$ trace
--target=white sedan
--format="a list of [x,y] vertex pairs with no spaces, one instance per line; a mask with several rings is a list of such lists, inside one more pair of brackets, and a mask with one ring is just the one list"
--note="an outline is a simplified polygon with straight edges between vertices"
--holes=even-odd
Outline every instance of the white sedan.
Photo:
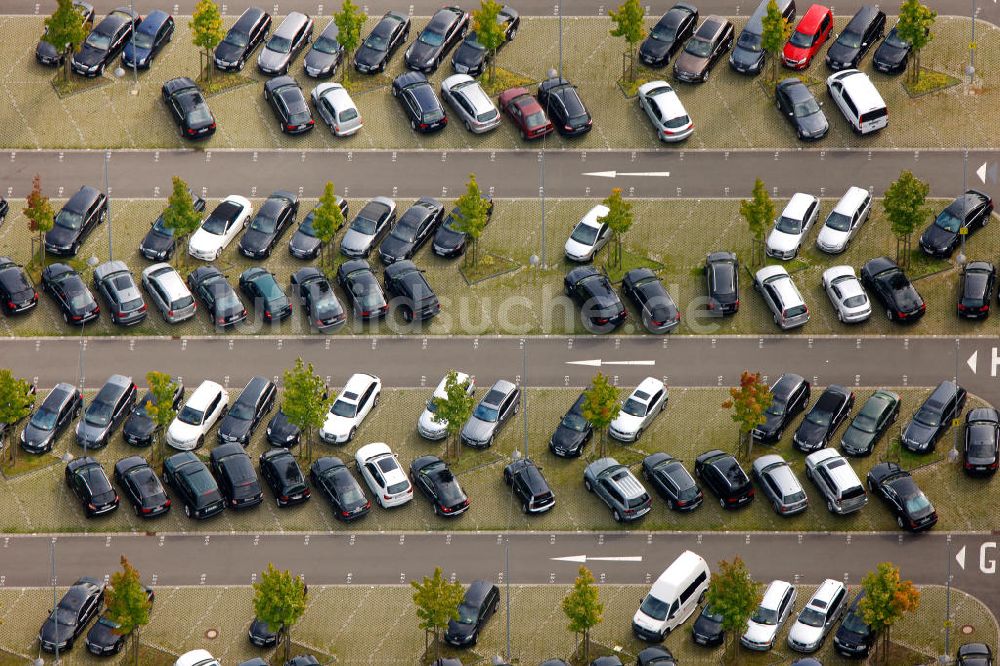
[[388,508],[405,504],[413,498],[413,488],[397,457],[386,443],[372,443],[362,447],[355,453],[355,459],[359,472],[380,505],[384,508]]
[[[447,398],[446,385],[449,376],[445,375],[435,389],[432,396],[428,401],[424,410],[418,420],[417,429],[419,434],[424,438],[430,440],[441,440],[447,436],[447,423],[434,420],[435,409],[434,398]],[[466,392],[470,395],[474,393],[475,387],[475,378],[461,372],[456,372],[456,379],[459,384],[466,384]]]
[[822,276],[822,285],[830,300],[837,314],[838,320],[844,323],[857,323],[867,320],[871,314],[871,304],[868,296],[851,266],[842,265],[827,269]]
[[246,226],[252,214],[252,206],[249,200],[239,195],[230,195],[225,198],[204,221],[201,226],[191,237],[188,242],[188,253],[195,258],[210,262],[218,259],[222,252],[239,234]]
[[607,206],[599,204],[595,206],[577,223],[565,244],[564,250],[566,257],[572,261],[581,262],[591,261],[596,253],[606,245],[611,235],[609,226],[599,219],[608,215],[609,211]]
[[363,125],[362,119],[355,103],[349,93],[341,84],[333,83],[322,83],[314,88],[311,94],[312,101],[319,115],[335,136],[342,137],[353,135],[361,129]]
[[379,378],[373,375],[357,373],[350,378],[332,405],[319,432],[319,436],[322,441],[333,444],[342,444],[351,440],[365,418],[378,403],[382,384]]
[[624,442],[630,442],[637,441],[643,432],[666,406],[669,396],[668,390],[662,381],[652,377],[647,377],[637,386],[629,397],[624,402],[618,415],[611,423],[609,427],[609,433],[614,439]]

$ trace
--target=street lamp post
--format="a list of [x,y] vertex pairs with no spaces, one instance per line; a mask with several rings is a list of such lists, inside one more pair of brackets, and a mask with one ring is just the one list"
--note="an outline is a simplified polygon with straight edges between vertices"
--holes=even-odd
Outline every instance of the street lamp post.
[[[132,62],[133,76],[133,83],[130,93],[135,96],[138,92],[137,63],[137,59],[135,43],[135,28],[134,23],[131,32]],[[135,15],[134,8],[134,0],[130,0],[129,7],[133,16]]]
[[[540,186],[539,190],[541,203],[541,265],[543,269],[547,269],[546,226],[545,191],[545,148],[547,140],[547,134],[542,139],[542,143],[540,159]],[[548,71],[548,77],[553,78],[562,73],[551,67]],[[545,114],[547,119],[549,115],[549,98],[547,95]],[[560,30],[560,49],[561,47],[561,28]],[[561,54],[560,56],[560,68],[561,66]]]
[[112,230],[112,225],[111,202],[109,178],[109,163],[111,154],[108,149],[104,155],[104,181],[106,201],[106,216],[108,239],[108,261],[113,261]]

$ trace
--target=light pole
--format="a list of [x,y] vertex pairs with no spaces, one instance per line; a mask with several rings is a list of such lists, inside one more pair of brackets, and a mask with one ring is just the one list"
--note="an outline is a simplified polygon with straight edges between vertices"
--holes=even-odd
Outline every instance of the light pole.
[[106,217],[108,237],[108,261],[113,261],[112,234],[112,226],[111,203],[109,177],[109,163],[111,154],[110,150],[106,150],[104,156],[104,181],[106,201]]
[[[132,63],[133,75],[133,84],[129,94],[138,95],[137,61],[137,57],[135,43],[135,27],[134,23],[131,32]],[[134,0],[130,0],[129,6],[132,16],[135,16],[134,7]]]
[[[545,148],[548,134],[542,137],[542,143],[540,165],[540,182],[541,218],[541,265],[543,269],[547,269],[546,228],[545,191]],[[548,71],[548,77],[553,78],[561,73],[551,67]],[[549,98],[547,95],[545,114],[547,120],[549,113]],[[560,48],[561,46],[561,29],[560,31]]]
[[506,652],[505,654],[508,664],[511,660],[511,645],[510,622],[510,587],[509,564],[509,534],[505,536],[504,574],[506,601],[505,605],[506,607]]
[[528,414],[528,405],[526,365],[526,340],[522,340],[522,374],[521,379],[522,393],[523,413],[522,417],[523,425],[524,447],[524,458],[528,459],[529,445]]
[[949,533],[947,537],[947,569],[946,592],[946,606],[945,629],[945,654],[940,658],[941,663],[946,664],[951,663],[950,642],[950,631],[951,625],[950,602],[951,576],[952,546],[952,537]]
[[563,38],[562,7],[562,3],[557,4],[558,24],[558,53],[559,57],[558,76],[562,79],[563,73]]
[[55,624],[54,649],[54,663],[59,664],[59,621],[57,605],[56,578],[55,547],[55,537],[50,538],[50,579],[52,590],[52,611]]

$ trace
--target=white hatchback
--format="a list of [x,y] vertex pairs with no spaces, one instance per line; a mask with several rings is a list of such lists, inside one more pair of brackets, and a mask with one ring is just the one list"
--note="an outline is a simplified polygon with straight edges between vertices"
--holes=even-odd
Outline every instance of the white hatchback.
[[239,195],[230,195],[223,200],[203,222],[199,229],[192,235],[188,242],[188,252],[192,257],[206,261],[213,261],[219,258],[222,252],[239,234],[246,226],[251,216],[252,206],[249,200]]
[[379,504],[383,509],[405,504],[413,498],[413,488],[397,457],[386,443],[371,443],[360,448],[355,455],[355,462],[360,473]]
[[362,128],[363,124],[361,116],[354,101],[346,89],[341,84],[333,83],[322,83],[314,88],[311,94],[312,102],[322,120],[336,136],[343,137],[355,134]]
[[319,433],[320,439],[326,443],[341,444],[351,440],[365,418],[378,403],[382,384],[379,378],[373,375],[358,373],[352,376],[331,406]]
[[644,430],[665,407],[668,401],[669,393],[667,388],[662,381],[652,377],[646,377],[634,390],[624,402],[618,415],[610,424],[609,431],[612,437],[620,441],[629,442],[638,440]]
[[674,142],[681,141],[689,137],[693,132],[694,124],[671,85],[665,81],[657,80],[641,85],[638,90],[638,97],[640,105],[651,121],[656,130],[659,139],[666,142]]
[[596,253],[606,245],[611,236],[610,227],[600,219],[608,215],[609,211],[607,206],[600,204],[593,207],[575,226],[564,247],[565,256],[572,261],[581,262],[591,261]]
[[166,441],[172,448],[183,451],[190,451],[202,446],[206,435],[228,408],[229,395],[225,388],[213,381],[206,380],[192,393],[169,426],[166,433]]
[[822,274],[822,285],[830,300],[837,314],[838,320],[843,323],[856,323],[864,321],[870,317],[872,310],[869,298],[851,266],[842,265],[829,268]]
[[[446,387],[448,377],[446,374],[441,380],[435,389],[424,410],[418,420],[417,429],[419,434],[424,438],[430,440],[441,440],[447,436],[447,423],[436,421],[434,415],[436,410],[434,402],[435,398],[447,398]],[[466,384],[466,390],[469,395],[473,394],[475,389],[475,378],[465,373],[456,372],[456,379],[459,384]]]

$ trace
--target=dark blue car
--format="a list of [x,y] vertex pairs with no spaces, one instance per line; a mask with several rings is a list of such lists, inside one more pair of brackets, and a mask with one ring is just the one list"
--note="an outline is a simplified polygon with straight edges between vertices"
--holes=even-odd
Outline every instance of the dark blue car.
[[140,24],[134,33],[134,40],[127,41],[122,52],[122,61],[123,67],[145,69],[151,65],[152,61],[162,48],[172,39],[175,24],[172,16],[160,10],[154,10]]

